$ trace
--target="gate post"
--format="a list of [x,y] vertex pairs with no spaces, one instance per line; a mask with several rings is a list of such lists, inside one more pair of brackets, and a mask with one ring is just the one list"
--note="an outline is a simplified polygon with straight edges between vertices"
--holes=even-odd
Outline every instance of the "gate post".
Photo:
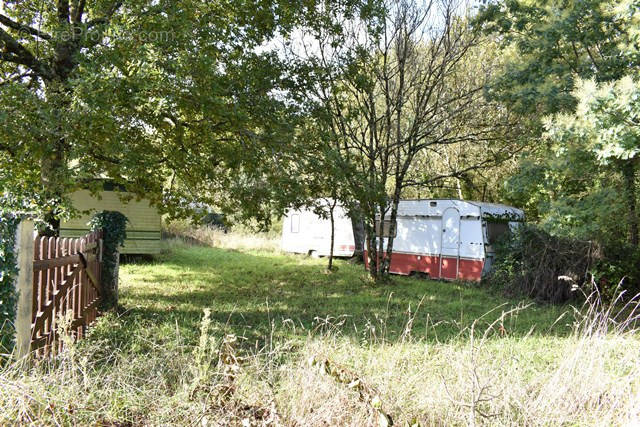
[[20,222],[16,234],[15,247],[17,251],[17,264],[19,271],[15,284],[18,297],[15,325],[16,337],[15,356],[17,360],[22,360],[30,354],[33,301],[33,271],[34,249],[34,222],[31,220],[24,220]]

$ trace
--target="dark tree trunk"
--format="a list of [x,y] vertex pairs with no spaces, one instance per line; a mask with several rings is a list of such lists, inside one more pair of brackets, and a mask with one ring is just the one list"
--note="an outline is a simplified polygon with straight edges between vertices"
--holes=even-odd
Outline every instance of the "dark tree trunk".
[[629,234],[629,241],[633,246],[638,246],[639,240],[639,230],[636,200],[636,159],[631,159],[622,162],[621,167],[624,180],[624,190],[628,212]]
[[395,172],[395,186],[393,196],[391,200],[391,206],[389,232],[389,236],[387,242],[387,246],[385,260],[382,271],[383,275],[389,275],[390,265],[392,261],[393,248],[397,227],[397,215],[401,196],[405,178],[410,165],[411,160],[414,156],[410,155],[401,167],[398,163]]
[[397,225],[397,218],[398,206],[400,198],[400,190],[397,188],[392,201],[390,216],[389,236],[387,240],[386,254],[385,255],[383,265],[382,274],[385,275],[389,274],[391,260],[392,256],[395,237]]
[[362,220],[360,216],[352,216],[351,218],[354,235],[355,251],[354,256],[363,261],[364,237],[364,225]]
[[64,144],[61,139],[52,144],[51,150],[45,153],[41,161],[41,182],[47,199],[53,201],[47,208],[44,214],[44,220],[48,227],[42,230],[42,234],[52,236],[57,236],[59,231],[60,221],[58,217],[57,204],[64,195],[64,180],[67,173],[65,166]]
[[78,52],[78,45],[73,41],[68,41],[57,46],[52,68],[52,78],[45,81],[45,90],[47,98],[55,105],[54,119],[56,123],[56,132],[48,148],[44,153],[41,162],[41,180],[46,196],[50,200],[55,201],[45,213],[45,220],[49,227],[48,232],[53,235],[58,235],[59,229],[59,220],[57,216],[57,206],[65,195],[67,191],[68,166],[67,161],[68,142],[65,137],[65,115],[70,110],[73,91],[70,84],[70,76],[77,64],[74,58]]
[[337,199],[333,199],[332,203],[330,203],[329,211],[330,215],[331,232],[330,245],[330,249],[328,263],[328,270],[331,271],[333,267],[334,246],[335,240],[335,224],[334,211],[337,203]]
[[120,255],[118,250],[111,252],[105,252],[103,256],[103,266],[101,276],[102,285],[101,290],[102,294],[101,309],[106,310],[117,308],[118,304],[119,269],[120,262],[119,261]]
[[384,239],[383,234],[384,228],[383,223],[386,210],[386,204],[380,204],[379,207],[380,216],[379,225],[379,229],[376,234],[378,241],[376,269],[376,278],[380,278],[382,275],[382,269],[384,261]]
[[365,238],[367,253],[369,273],[372,279],[377,280],[378,278],[377,269],[376,265],[378,261],[378,254],[376,244],[375,215],[373,213],[373,218],[369,217],[365,219]]

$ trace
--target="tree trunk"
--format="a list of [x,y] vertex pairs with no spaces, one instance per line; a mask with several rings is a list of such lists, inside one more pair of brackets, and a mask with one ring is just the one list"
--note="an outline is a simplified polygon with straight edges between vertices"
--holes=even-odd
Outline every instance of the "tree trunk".
[[42,185],[48,200],[53,201],[44,214],[44,219],[49,228],[43,233],[54,236],[58,235],[60,223],[57,210],[59,204],[66,192],[67,169],[65,148],[66,144],[64,132],[63,116],[69,109],[71,105],[70,99],[71,91],[66,81],[67,77],[63,76],[55,80],[47,82],[45,90],[47,97],[57,106],[54,118],[56,122],[56,134],[48,148],[44,153],[40,163],[41,167],[40,175]]
[[396,226],[398,208],[400,197],[400,192],[397,188],[392,200],[390,217],[389,236],[387,242],[386,254],[384,258],[382,274],[387,276],[389,273],[391,260],[397,225]]
[[334,212],[337,202],[335,198],[330,205],[330,218],[331,228],[330,249],[328,263],[328,270],[331,271],[333,267],[334,246],[335,238],[335,223]]
[[[51,152],[45,154],[41,161],[41,182],[46,194],[47,199],[53,201],[60,201],[64,194],[63,186],[61,182],[65,174],[64,168],[64,151],[60,142],[56,142]],[[51,202],[44,213],[44,220],[48,227],[40,230],[42,235],[54,236],[58,236],[60,221],[58,217],[57,206]]]
[[458,195],[458,199],[460,200],[464,200],[464,197],[462,191],[461,185],[460,178],[456,178],[456,188]]
[[380,218],[379,223],[379,230],[377,230],[376,235],[378,239],[377,257],[376,268],[376,277],[379,278],[382,276],[382,269],[384,261],[384,226],[383,226],[386,209],[386,204],[380,204],[379,207]]
[[373,221],[369,217],[365,223],[365,238],[367,251],[368,263],[370,277],[374,280],[378,280],[377,268],[376,266],[377,262],[376,233],[375,226],[376,224],[375,219],[375,215],[373,215]]
[[102,287],[101,286],[102,297],[101,308],[104,310],[108,310],[117,307],[118,303],[119,268],[119,251],[112,252],[103,254],[103,264],[101,277]]
[[639,230],[636,200],[636,167],[635,163],[636,159],[630,159],[622,162],[621,167],[624,180],[624,190],[628,212],[629,234],[629,241],[633,246],[638,246],[639,240]]

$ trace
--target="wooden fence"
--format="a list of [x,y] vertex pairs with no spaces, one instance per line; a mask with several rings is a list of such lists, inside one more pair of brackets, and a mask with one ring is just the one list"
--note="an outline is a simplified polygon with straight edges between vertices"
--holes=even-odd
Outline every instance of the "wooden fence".
[[[59,335],[61,326],[66,327],[66,332],[75,339],[80,338],[85,334],[87,327],[97,318],[97,307],[100,301],[100,275],[102,260],[102,230],[88,234],[82,238],[36,237],[33,246],[33,270],[30,350],[39,356],[46,356],[61,349],[62,345]],[[62,325],[58,324],[62,318],[67,319]]]

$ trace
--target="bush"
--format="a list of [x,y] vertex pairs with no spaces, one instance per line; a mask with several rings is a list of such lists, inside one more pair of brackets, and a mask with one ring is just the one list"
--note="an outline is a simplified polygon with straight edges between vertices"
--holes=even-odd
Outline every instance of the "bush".
[[14,282],[18,272],[17,263],[17,259],[15,251],[15,237],[17,228],[20,222],[20,218],[12,214],[0,214],[0,353],[9,353],[13,345],[14,335],[13,323],[15,319],[17,296],[15,291]]
[[103,241],[103,263],[101,275],[102,279],[103,303],[102,301],[103,308],[110,308],[117,305],[118,295],[118,274],[119,256],[118,249],[124,242],[126,238],[126,226],[128,219],[122,213],[115,211],[103,211],[98,213],[90,220],[89,225],[92,231],[104,230]]
[[[491,286],[499,288],[508,295],[522,295],[548,302],[559,303],[567,301],[578,295],[589,294],[596,289],[590,288],[595,283],[598,292],[604,300],[610,300],[621,290],[626,291],[622,299],[628,298],[640,292],[640,266],[638,262],[640,258],[640,251],[630,244],[620,243],[605,244],[552,235],[534,225],[523,225],[522,227],[501,237],[495,246],[495,259],[492,272],[483,280]],[[584,292],[574,292],[582,286]]]
[[199,221],[199,225],[206,226],[219,229],[225,232],[229,232],[229,227],[225,219],[224,215],[216,213],[208,213]]
[[624,297],[628,298],[640,292],[640,250],[629,243],[610,243],[602,247],[597,254],[592,270],[593,275],[599,288],[600,293],[607,299],[612,299],[618,290],[619,284],[626,293]]
[[532,225],[522,225],[515,230],[502,236],[495,245],[495,258],[492,271],[484,280],[492,286],[499,288],[509,296],[522,295],[542,301],[557,303],[568,301],[574,297],[576,287],[586,282],[596,254],[592,242],[562,237],[554,236]]

